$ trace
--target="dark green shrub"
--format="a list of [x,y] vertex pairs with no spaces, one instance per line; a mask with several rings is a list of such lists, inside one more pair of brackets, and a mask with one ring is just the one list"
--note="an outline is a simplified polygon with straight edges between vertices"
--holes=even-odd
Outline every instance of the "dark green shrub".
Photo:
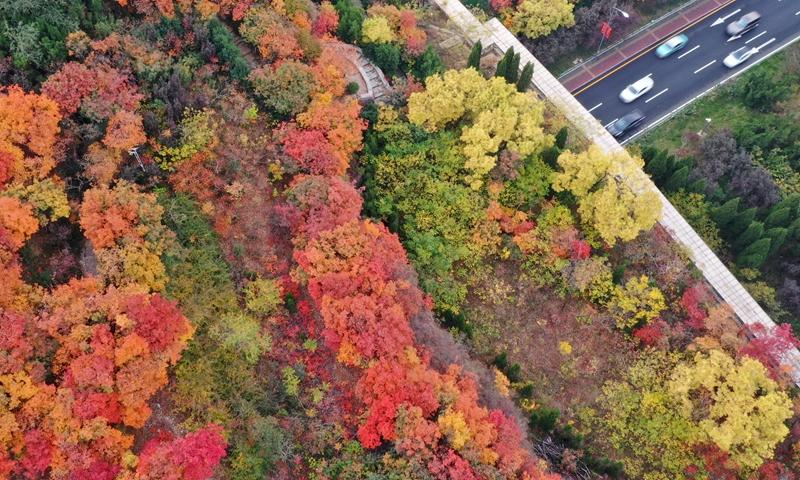
[[357,43],[361,40],[362,34],[362,25],[364,18],[364,12],[362,8],[356,5],[350,0],[337,0],[334,6],[339,16],[339,22],[337,32],[340,38],[345,42],[353,44]]
[[467,62],[467,68],[471,67],[480,72],[480,62],[482,55],[482,45],[481,41],[474,44],[470,52]]
[[431,75],[442,73],[446,69],[438,53],[429,45],[426,49],[413,63],[412,72],[417,79],[424,82]]
[[761,238],[745,248],[737,258],[737,264],[743,268],[759,268],[765,261],[770,251],[771,241],[769,238]]
[[237,80],[243,80],[247,78],[251,70],[249,64],[242,54],[239,48],[235,43],[231,33],[219,19],[215,18],[208,22],[208,26],[211,40],[216,48],[218,57],[228,66],[231,77]]
[[400,73],[402,54],[400,47],[394,44],[386,43],[380,43],[378,44],[369,44],[364,46],[363,50],[366,56],[375,62],[375,63],[383,72],[387,76],[391,77]]
[[565,148],[568,137],[569,131],[568,127],[564,126],[556,134],[554,143],[557,148],[562,150]]
[[358,83],[356,82],[349,82],[346,86],[346,92],[348,95],[352,95],[357,93],[359,91],[360,87]]
[[530,427],[543,433],[549,433],[553,431],[560,415],[560,411],[556,408],[553,408],[542,406],[531,412],[529,418],[529,423]]

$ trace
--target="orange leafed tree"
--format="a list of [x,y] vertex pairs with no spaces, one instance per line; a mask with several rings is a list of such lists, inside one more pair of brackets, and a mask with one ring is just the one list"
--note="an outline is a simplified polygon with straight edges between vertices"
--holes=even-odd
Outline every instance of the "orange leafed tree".
[[139,114],[124,110],[120,110],[111,117],[108,123],[105,136],[102,141],[109,148],[123,151],[142,144],[146,142],[146,137],[143,129],[142,118]]
[[85,234],[96,249],[109,248],[124,239],[130,241],[145,241],[158,244],[163,240],[167,230],[160,223],[163,210],[157,203],[154,194],[141,193],[135,185],[121,181],[111,188],[105,186],[87,190],[80,211],[80,222]]
[[158,480],[169,479],[194,480],[204,480],[212,477],[214,468],[225,455],[227,443],[222,434],[222,428],[216,425],[210,425],[204,428],[177,439],[155,439],[150,441],[142,451],[136,471],[136,480]]
[[0,196],[0,236],[4,238],[8,244],[7,246],[14,251],[18,250],[30,236],[38,230],[39,224],[35,217],[31,206],[22,203],[16,198]]
[[[142,427],[151,413],[147,403],[155,392],[167,384],[167,367],[177,361],[192,331],[191,325],[172,303],[158,296],[112,288],[104,289],[94,277],[71,281],[44,295],[35,322],[30,313],[0,314],[0,345],[7,354],[0,357],[0,382],[6,387],[13,381],[11,401],[0,412],[4,425],[11,425],[9,439],[0,434],[0,460],[10,472],[36,476],[50,469],[51,478],[114,479],[125,467],[124,458],[134,443],[127,427]],[[203,473],[217,464],[220,456],[211,456]],[[24,444],[24,449],[11,447]]]
[[309,289],[320,306],[326,326],[337,338],[339,360],[348,364],[355,364],[375,358],[390,358],[403,354],[404,348],[412,344],[413,338],[407,316],[415,314],[422,302],[421,294],[407,280],[394,278],[394,262],[406,256],[396,236],[389,233],[384,226],[368,222],[352,221],[334,229],[323,232],[304,249],[295,254],[298,263],[309,276]]
[[287,193],[287,197],[291,205],[298,209],[300,215],[296,227],[294,239],[296,245],[302,246],[307,241],[316,237],[322,232],[330,230],[359,218],[363,202],[359,192],[350,184],[340,177],[333,177],[313,175],[299,175],[294,178]]
[[322,93],[314,96],[307,111],[297,115],[297,122],[303,129],[322,131],[326,139],[333,147],[341,172],[346,171],[349,165],[351,155],[361,148],[363,132],[366,128],[366,122],[359,117],[360,107],[356,99],[344,100],[335,100],[330,93]]
[[10,181],[23,181],[45,178],[55,165],[55,144],[59,129],[58,125],[60,118],[57,104],[46,96],[25,92],[17,86],[0,88],[0,186]]
[[[351,218],[357,214],[334,200],[319,210],[332,226],[307,239],[313,206],[326,200],[324,192],[317,197],[309,191],[326,190],[312,185],[325,185],[319,177],[302,177],[290,190],[289,197],[302,214],[293,224],[297,246],[304,246],[294,252],[299,267],[298,276],[307,280],[309,292],[319,308],[327,332],[325,338],[341,363],[365,368],[355,393],[366,407],[365,420],[358,430],[358,439],[366,448],[375,448],[392,441],[398,452],[423,462],[435,479],[479,478],[472,466],[493,470],[497,478],[556,480],[558,476],[545,473],[523,446],[523,435],[515,421],[499,411],[491,411],[480,405],[476,379],[453,364],[441,373],[431,367],[415,346],[409,320],[424,307],[422,295],[409,273],[407,258],[399,240],[382,225]],[[342,208],[341,217],[334,211]]]

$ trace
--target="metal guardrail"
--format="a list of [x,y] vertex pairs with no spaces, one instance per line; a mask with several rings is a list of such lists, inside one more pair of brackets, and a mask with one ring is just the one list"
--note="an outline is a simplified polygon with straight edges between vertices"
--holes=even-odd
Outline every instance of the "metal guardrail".
[[637,36],[654,25],[659,23],[667,18],[693,6],[703,0],[690,0],[650,21],[616,42],[608,45],[604,48],[587,59],[582,59],[581,62],[575,64],[571,67],[558,75],[559,80],[585,65],[599,58],[605,54]]

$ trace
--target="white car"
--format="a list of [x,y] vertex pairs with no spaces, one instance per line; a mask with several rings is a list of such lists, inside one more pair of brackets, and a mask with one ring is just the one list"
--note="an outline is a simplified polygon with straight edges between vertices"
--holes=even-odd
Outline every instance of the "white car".
[[625,103],[631,103],[652,89],[654,85],[654,82],[650,76],[648,76],[638,80],[624,89],[619,96],[620,100]]
[[741,64],[747,60],[753,55],[759,51],[755,48],[743,47],[736,50],[730,54],[725,58],[723,62],[725,66],[729,68],[733,68]]

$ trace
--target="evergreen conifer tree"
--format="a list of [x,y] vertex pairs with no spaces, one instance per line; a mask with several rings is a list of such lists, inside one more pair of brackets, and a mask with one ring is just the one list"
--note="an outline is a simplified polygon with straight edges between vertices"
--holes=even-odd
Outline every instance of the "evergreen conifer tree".
[[519,92],[523,92],[527,90],[531,82],[534,69],[533,65],[529,61],[524,67],[520,75],[519,79],[517,83],[517,89]]
[[733,241],[733,245],[734,249],[739,250],[743,249],[763,236],[764,230],[763,223],[754,220],[740,236]]
[[759,268],[765,261],[770,251],[771,241],[769,238],[761,238],[748,246],[737,258],[737,264],[743,268]]
[[711,216],[721,230],[724,230],[727,225],[731,222],[736,215],[738,210],[738,206],[740,202],[740,198],[737,197],[729,200],[719,207],[715,208],[712,212]]
[[470,52],[467,63],[467,68],[471,67],[480,72],[480,62],[482,55],[482,44],[480,40],[474,44]]

